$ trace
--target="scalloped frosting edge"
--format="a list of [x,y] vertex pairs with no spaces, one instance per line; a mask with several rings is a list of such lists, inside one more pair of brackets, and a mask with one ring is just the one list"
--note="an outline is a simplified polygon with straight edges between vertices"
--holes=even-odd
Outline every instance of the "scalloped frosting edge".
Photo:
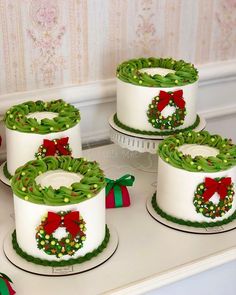
[[113,120],[116,125],[121,128],[127,131],[137,134],[145,135],[164,136],[173,135],[182,132],[186,131],[190,131],[198,126],[200,122],[200,118],[198,114],[196,117],[196,119],[194,123],[190,126],[183,129],[177,129],[169,131],[149,131],[136,129],[128,126],[119,121],[117,114],[116,112],[113,117]]
[[236,211],[235,209],[234,213],[227,218],[222,220],[223,221],[209,222],[195,222],[187,220],[177,218],[168,214],[161,209],[158,205],[157,201],[156,200],[156,192],[155,192],[152,197],[151,202],[152,206],[156,213],[162,217],[163,218],[171,222],[181,225],[193,227],[198,228],[203,228],[221,226],[227,224],[231,222],[236,219]]
[[8,170],[7,166],[7,162],[6,161],[3,167],[3,172],[5,177],[9,180],[11,180],[13,176],[12,176]]
[[37,258],[28,254],[21,249],[17,241],[16,232],[15,230],[12,234],[12,244],[14,249],[18,255],[29,262],[40,265],[54,267],[60,267],[72,265],[76,264],[80,264],[84,262],[88,261],[100,254],[107,246],[109,242],[110,238],[110,232],[108,227],[106,224],[105,236],[103,241],[102,241],[101,245],[91,252],[86,253],[84,256],[80,256],[80,257],[62,261],[50,261]]

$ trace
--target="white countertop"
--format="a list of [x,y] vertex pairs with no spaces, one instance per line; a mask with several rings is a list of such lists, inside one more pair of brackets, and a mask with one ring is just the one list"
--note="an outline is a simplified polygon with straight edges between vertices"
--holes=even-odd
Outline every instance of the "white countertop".
[[[131,207],[107,210],[107,221],[115,227],[119,236],[119,245],[117,251],[107,262],[92,270],[75,275],[62,277],[46,277],[32,274],[22,271],[11,264],[4,255],[2,246],[0,252],[0,271],[5,273],[12,278],[17,295],[41,295],[90,294],[140,294],[159,287],[233,260],[236,258],[236,236],[234,231],[211,235],[201,235],[184,233],[165,227],[153,219],[146,210],[146,200],[155,190],[156,173],[145,172],[136,167],[138,159],[138,153],[132,153],[113,144],[106,146],[85,150],[84,155],[90,160],[97,160],[108,178],[116,179],[127,173],[134,175],[136,179],[133,187],[129,188],[131,199]],[[4,244],[3,239],[13,224],[13,205],[10,188],[0,182],[0,245]],[[153,160],[150,155],[149,164]]]

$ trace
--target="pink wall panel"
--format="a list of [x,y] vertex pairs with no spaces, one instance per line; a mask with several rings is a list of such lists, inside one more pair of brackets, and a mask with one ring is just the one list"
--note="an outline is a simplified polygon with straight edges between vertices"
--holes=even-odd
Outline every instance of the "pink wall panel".
[[197,64],[201,64],[225,60],[236,59],[236,0],[115,0],[10,0],[0,0],[0,94],[82,83],[114,77],[117,64],[126,59],[142,56],[168,56],[185,59]]

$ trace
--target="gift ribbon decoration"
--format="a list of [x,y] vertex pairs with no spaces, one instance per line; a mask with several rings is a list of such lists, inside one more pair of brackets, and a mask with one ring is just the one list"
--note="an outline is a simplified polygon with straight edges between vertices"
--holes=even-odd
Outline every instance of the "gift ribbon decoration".
[[78,211],[73,211],[63,216],[61,216],[53,212],[48,212],[48,215],[46,223],[44,226],[44,229],[46,233],[50,235],[57,229],[61,226],[65,227],[67,231],[71,234],[74,239],[79,232],[80,232],[79,219],[80,216]]
[[0,294],[3,295],[14,295],[16,293],[11,286],[10,283],[12,283],[11,279],[9,277],[2,273],[0,273]]
[[126,187],[127,186],[132,186],[134,182],[135,178],[135,177],[129,174],[126,174],[118,179],[114,180],[107,178],[106,179],[106,184],[107,182],[106,189],[106,208],[122,207],[126,207],[130,205],[130,199],[128,191]]
[[209,199],[215,194],[213,193],[218,193],[220,197],[221,200],[225,199],[225,198],[227,195],[228,186],[231,185],[231,178],[229,177],[223,178],[218,181],[214,179],[210,178],[206,177],[208,178],[205,178],[205,187],[206,189],[203,194],[203,197],[205,201],[209,201]]
[[157,110],[161,112],[169,103],[171,99],[174,101],[175,105],[182,109],[185,107],[185,102],[183,98],[183,92],[182,90],[178,90],[171,93],[166,92],[161,90],[159,94],[159,99],[157,105]]
[[54,156],[56,152],[57,151],[58,151],[63,155],[68,155],[69,153],[69,151],[64,147],[68,144],[69,138],[70,137],[66,137],[64,138],[58,139],[55,141],[56,140],[52,140],[44,139],[43,144],[43,146],[47,149],[46,154],[46,156]]

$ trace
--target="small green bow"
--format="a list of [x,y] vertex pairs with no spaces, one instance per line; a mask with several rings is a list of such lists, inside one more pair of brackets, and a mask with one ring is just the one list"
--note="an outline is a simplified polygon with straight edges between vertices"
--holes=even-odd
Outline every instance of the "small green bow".
[[0,273],[0,294],[3,295],[9,295],[10,293],[10,292],[6,283],[6,281],[10,282],[12,283],[11,279],[6,275],[2,273]]
[[108,195],[111,189],[115,189],[114,190],[115,203],[116,207],[122,207],[123,203],[122,194],[122,190],[121,192],[120,186],[132,186],[134,182],[135,178],[135,177],[129,174],[126,174],[118,179],[114,180],[107,178],[105,178],[107,184],[106,187],[106,196]]

